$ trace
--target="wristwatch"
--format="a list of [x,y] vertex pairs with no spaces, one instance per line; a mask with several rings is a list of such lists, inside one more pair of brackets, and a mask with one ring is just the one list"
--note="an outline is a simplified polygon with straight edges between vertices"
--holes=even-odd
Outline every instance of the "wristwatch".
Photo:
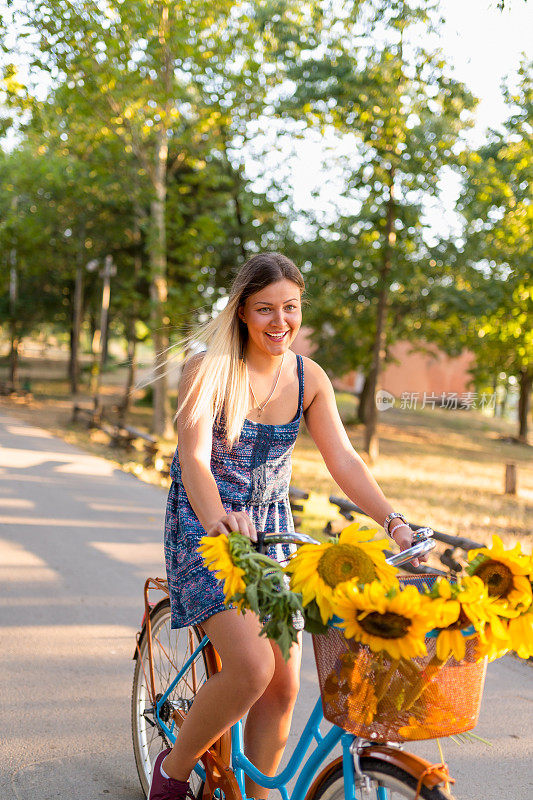
[[[406,525],[409,525],[404,515],[398,512],[391,512],[386,518],[383,524],[384,529],[386,533],[389,538],[393,538],[389,531],[389,527],[392,520],[396,518],[400,518]],[[399,525],[395,527],[400,527]]]

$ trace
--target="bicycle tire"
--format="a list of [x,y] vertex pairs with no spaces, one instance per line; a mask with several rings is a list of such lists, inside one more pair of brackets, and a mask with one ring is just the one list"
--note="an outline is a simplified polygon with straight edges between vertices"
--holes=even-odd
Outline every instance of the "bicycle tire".
[[[361,756],[360,761],[361,771],[372,779],[373,798],[383,800],[383,789],[387,789],[386,800],[415,800],[417,785],[417,780],[411,775],[395,765],[374,757],[367,757]],[[323,782],[318,785],[312,795],[308,796],[305,800],[344,800],[344,781],[342,763],[340,763],[336,769],[327,776]],[[435,787],[431,789],[423,785],[419,797],[424,800],[454,800],[452,795],[440,787]],[[378,796],[378,788],[382,789],[382,796]],[[357,790],[355,795],[359,797]]]
[[[172,744],[160,729],[151,722],[151,703],[148,689],[149,673],[148,639],[144,630],[140,640],[134,671],[131,704],[132,734],[134,754],[138,774],[144,794],[148,796],[151,779],[152,766],[159,752]],[[150,615],[152,632],[154,673],[156,696],[161,697],[182,667],[202,637],[197,628],[170,629],[170,603],[168,598],[159,602]],[[170,716],[172,704],[181,707],[192,702],[197,691],[210,674],[204,650],[194,662],[194,674],[191,667],[169,696],[169,705],[162,718]],[[193,771],[190,779],[191,791],[198,800],[202,797],[203,783]]]

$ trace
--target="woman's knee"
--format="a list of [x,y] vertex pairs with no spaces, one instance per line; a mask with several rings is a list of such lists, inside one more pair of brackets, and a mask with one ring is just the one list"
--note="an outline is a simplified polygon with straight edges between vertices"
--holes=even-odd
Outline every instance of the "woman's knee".
[[269,701],[276,705],[280,711],[292,709],[296,702],[300,686],[300,681],[299,674],[291,671],[286,671],[282,679],[277,680],[275,675],[268,688],[268,697]]
[[276,646],[272,648],[274,653],[275,661],[275,669],[273,677],[267,691],[268,700],[277,706],[278,711],[281,713],[285,710],[291,710],[296,702],[300,686],[301,642],[293,646],[289,660],[285,661]]
[[265,692],[272,680],[275,670],[275,661],[270,649],[257,648],[252,645],[245,652],[233,653],[230,664],[222,662],[222,670],[231,669],[236,687],[242,697],[248,697],[252,703]]
[[255,615],[241,615],[236,612],[223,612],[208,620],[204,627],[221,658],[223,676],[229,677],[243,700],[248,699],[251,705],[264,692],[272,680],[276,667],[275,659],[269,641],[260,636],[260,625]]

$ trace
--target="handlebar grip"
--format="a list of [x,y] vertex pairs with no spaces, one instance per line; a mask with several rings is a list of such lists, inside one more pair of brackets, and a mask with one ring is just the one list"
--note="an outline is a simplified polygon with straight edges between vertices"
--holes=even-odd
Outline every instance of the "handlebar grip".
[[269,547],[276,544],[294,544],[298,545],[307,544],[320,544],[320,541],[308,535],[297,531],[291,532],[266,533],[262,531],[257,531],[257,542],[254,546],[257,551],[264,554]]
[[309,492],[290,485],[289,490],[289,499],[293,499],[308,500],[309,498]]
[[397,567],[418,557],[425,555],[435,548],[436,544],[432,539],[425,539],[416,543],[411,547],[387,558],[386,561],[389,565]]

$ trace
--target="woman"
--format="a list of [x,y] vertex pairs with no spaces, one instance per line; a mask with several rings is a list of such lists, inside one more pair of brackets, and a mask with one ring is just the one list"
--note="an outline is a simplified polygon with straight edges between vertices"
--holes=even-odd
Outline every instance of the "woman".
[[[196,549],[203,534],[214,536],[237,530],[255,542],[257,531],[293,530],[288,494],[291,469],[290,460],[302,416],[335,481],[348,496],[381,525],[392,523],[389,532],[403,550],[411,544],[412,532],[401,515],[395,513],[360,457],[353,450],[338,414],[332,386],[324,371],[312,360],[296,355],[289,349],[302,323],[303,276],[289,259],[276,253],[254,255],[241,269],[234,282],[226,308],[198,335],[207,345],[206,353],[189,360],[180,383],[178,410],[178,444],[171,471],[173,480],[169,495],[165,531],[165,549],[173,628],[200,623],[221,657],[222,669],[202,686],[182,726],[174,748],[157,756],[149,800],[183,799],[188,789],[187,778],[203,752],[246,712],[245,747],[248,758],[263,772],[274,776],[286,743],[299,686],[301,642],[293,646],[289,660],[285,663],[277,646],[261,636],[258,618],[226,607],[219,581],[204,567]],[[269,791],[249,781],[246,788],[248,797],[266,798]],[[271,556],[281,558],[288,553],[272,552]]]

